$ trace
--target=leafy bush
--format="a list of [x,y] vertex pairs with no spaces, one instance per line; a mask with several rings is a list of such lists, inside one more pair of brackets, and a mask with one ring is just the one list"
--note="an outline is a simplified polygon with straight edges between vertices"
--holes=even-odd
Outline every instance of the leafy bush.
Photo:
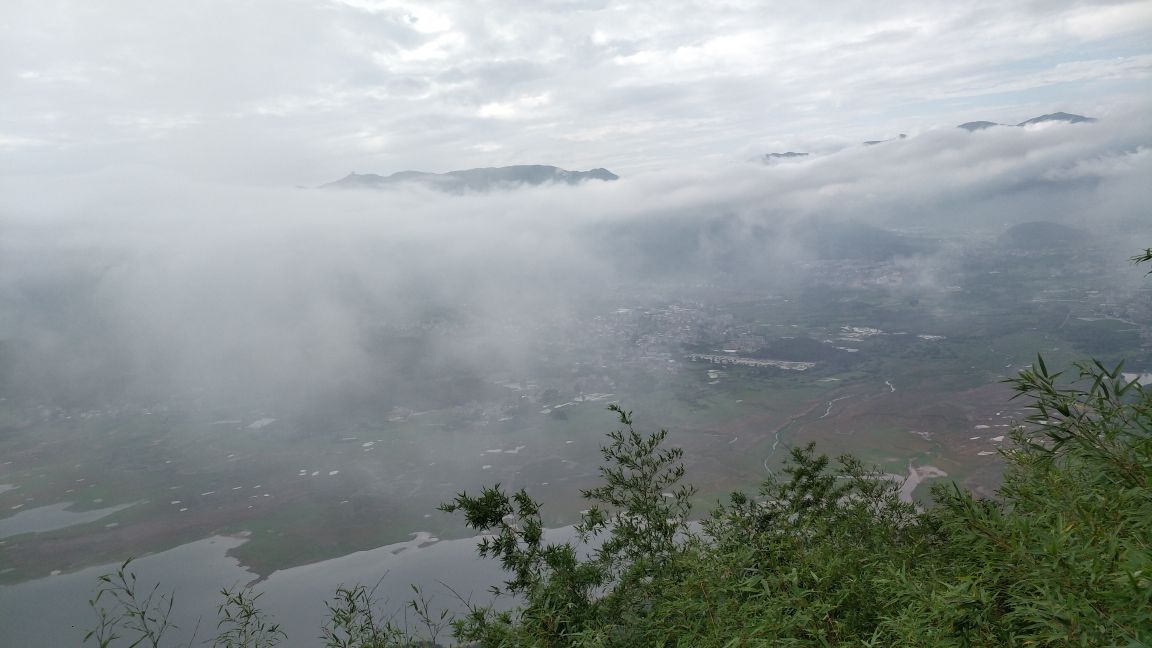
[[1005,452],[1006,476],[997,499],[979,499],[953,485],[934,488],[935,507],[925,512],[899,500],[900,485],[848,455],[833,463],[809,447],[793,449],[783,476],[765,481],[756,498],[736,492],[692,533],[686,522],[691,488],[676,485],[683,474],[679,451],[660,448],[665,432],[643,437],[634,431],[630,414],[614,407],[626,429],[613,433],[605,450],[604,485],[583,494],[608,509],[590,508],[578,528],[584,539],[607,532],[608,538],[587,558],[570,544],[544,545],[538,505],[523,490],[510,497],[495,486],[475,498],[462,494],[444,510],[463,511],[470,527],[496,536],[481,541],[481,556],[498,557],[514,577],[506,586],[524,602],[516,612],[494,614],[482,609],[456,624],[457,637],[484,645],[725,646],[735,645],[1080,646],[1144,646],[1152,637],[1152,392],[1099,363],[1078,366],[1074,377],[1050,372],[1041,358],[1011,383],[1035,412],[1012,436],[1015,448]]

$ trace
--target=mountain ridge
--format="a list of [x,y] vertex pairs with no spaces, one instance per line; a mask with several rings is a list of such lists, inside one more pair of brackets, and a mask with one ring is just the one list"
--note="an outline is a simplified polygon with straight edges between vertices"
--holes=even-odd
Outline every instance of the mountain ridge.
[[614,181],[620,177],[603,167],[594,168],[587,171],[572,171],[549,165],[512,165],[500,167],[482,167],[438,173],[409,170],[401,171],[388,175],[350,173],[342,179],[319,186],[328,189],[383,189],[405,184],[420,184],[435,190],[451,193],[485,192],[497,189],[506,189],[547,184],[577,185],[591,180]]
[[[992,121],[980,120],[967,122],[957,125],[958,128],[972,132],[997,127],[1025,127],[1037,124],[1052,122],[1081,123],[1091,123],[1098,122],[1097,118],[1059,111],[1058,112],[1046,114],[1031,118],[1017,124],[1006,124]],[[790,151],[783,153],[771,153],[763,154],[754,159],[764,164],[768,164],[784,159],[810,156],[808,152],[799,152]],[[908,138],[905,134],[901,134],[894,138],[879,140],[869,140],[862,143],[866,147]]]
[[1016,124],[1006,124],[988,121],[974,121],[961,124],[956,127],[972,132],[998,126],[1011,127],[1024,127],[1037,124],[1051,122],[1082,123],[1091,123],[1099,121],[1095,118],[1060,111],[1031,118]]

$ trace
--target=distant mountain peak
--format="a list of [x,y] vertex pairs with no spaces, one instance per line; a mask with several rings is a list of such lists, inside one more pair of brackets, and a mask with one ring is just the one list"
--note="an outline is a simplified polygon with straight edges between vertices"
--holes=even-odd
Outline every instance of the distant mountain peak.
[[896,138],[892,138],[881,140],[874,140],[864,141],[862,145],[868,146],[872,146],[892,141],[902,140],[907,138],[907,134],[901,133]]
[[1017,124],[1020,127],[1047,122],[1059,121],[1070,123],[1090,123],[1098,121],[1094,118],[1062,112],[1057,112],[1036,117]]
[[1057,112],[1032,118],[1014,125],[988,121],[974,121],[963,123],[956,127],[972,132],[1000,126],[1014,127],[1025,127],[1031,125],[1050,122],[1083,123],[1089,123],[1096,122],[1097,119],[1080,115],[1062,112]]
[[372,174],[360,174],[353,172],[338,181],[322,185],[322,188],[360,188],[383,189],[407,183],[417,184],[449,193],[484,192],[494,190],[548,184],[559,184],[576,185],[590,180],[615,181],[620,177],[605,168],[596,168],[585,171],[572,171],[549,165],[514,165],[502,167],[487,167],[436,173],[409,170],[397,172],[387,176]]
[[1003,125],[996,122],[986,121],[972,121],[956,126],[959,128],[967,130],[970,132],[994,127]]
[[777,161],[808,157],[810,153],[802,152],[786,151],[788,152],[773,152],[765,154],[755,159],[761,162],[767,164]]

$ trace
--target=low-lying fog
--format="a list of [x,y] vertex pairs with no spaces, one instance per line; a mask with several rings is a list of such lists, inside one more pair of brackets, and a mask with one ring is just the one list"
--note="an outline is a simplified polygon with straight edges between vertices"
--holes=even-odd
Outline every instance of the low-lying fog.
[[[0,181],[0,354],[4,393],[77,407],[108,401],[276,402],[303,406],[339,393],[371,393],[375,382],[441,366],[514,367],[533,362],[531,342],[554,333],[580,303],[626,286],[739,282],[770,287],[796,280],[815,262],[852,254],[892,256],[921,277],[912,285],[933,292],[965,236],[994,238],[1015,222],[1048,220],[1084,230],[1119,263],[1149,242],[1148,178],[1152,176],[1152,127],[1144,116],[1130,113],[1095,123],[965,131],[951,126],[874,146],[856,146],[767,165],[751,162],[650,172],[619,180],[455,196],[414,188],[383,191],[249,188],[191,183],[137,169],[71,177],[9,176]],[[417,359],[380,349],[407,332],[439,328],[451,333],[424,335]]]

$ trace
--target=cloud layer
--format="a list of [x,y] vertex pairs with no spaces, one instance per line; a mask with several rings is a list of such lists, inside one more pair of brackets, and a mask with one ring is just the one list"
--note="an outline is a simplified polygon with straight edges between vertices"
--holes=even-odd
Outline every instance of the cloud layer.
[[[312,189],[258,189],[174,179],[161,173],[130,176],[103,172],[67,179],[0,178],[0,338],[8,387],[52,398],[81,392],[78,402],[116,398],[123,388],[147,397],[308,404],[308,399],[353,393],[368,398],[407,380],[451,371],[507,371],[533,367],[541,344],[560,340],[590,299],[625,301],[635,286],[731,283],[766,286],[803,279],[805,268],[851,248],[855,235],[875,236],[874,227],[906,232],[916,239],[993,238],[1014,222],[1052,220],[1088,229],[1119,265],[1149,239],[1147,178],[1152,176],[1152,128],[1130,115],[1092,124],[993,129],[972,133],[951,127],[871,147],[856,146],[770,166],[749,163],[641,174],[614,182],[459,196],[421,191],[332,191]],[[948,276],[951,250],[907,245],[896,239],[884,252],[920,278],[905,289],[932,291],[936,276]]]
[[207,180],[249,184],[317,184],[354,171],[387,173],[408,168],[436,171],[487,165],[546,163],[572,168],[604,166],[625,174],[710,160],[738,159],[773,150],[809,150],[823,144],[874,139],[977,119],[1011,122],[1059,109],[1106,117],[1133,105],[1150,90],[1152,6],[1149,2],[951,2],[821,3],[817,16],[808,2],[551,0],[533,3],[371,0],[209,1],[179,4],[126,0],[95,3],[70,0],[14,0],[0,8],[0,164],[13,173],[58,175],[114,168],[158,168]]

